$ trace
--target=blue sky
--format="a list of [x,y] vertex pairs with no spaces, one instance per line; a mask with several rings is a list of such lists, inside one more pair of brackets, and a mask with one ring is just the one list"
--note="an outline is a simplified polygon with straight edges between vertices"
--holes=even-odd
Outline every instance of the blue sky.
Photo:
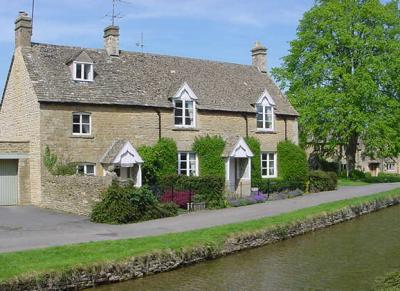
[[[135,45],[140,39],[141,31],[144,35],[145,52],[182,56],[247,64],[251,63],[250,50],[256,39],[268,47],[268,68],[279,66],[281,58],[287,54],[288,44],[295,36],[297,25],[304,12],[312,7],[314,0],[209,0],[124,0],[117,8],[123,18],[116,20],[121,29],[120,49],[136,51],[140,49]],[[111,13],[113,0],[36,0],[34,23],[33,41],[38,42],[100,48],[103,47],[103,29],[111,22],[105,15]],[[30,15],[32,0],[0,0],[0,91],[3,87],[14,47],[14,21],[19,11],[27,11]]]

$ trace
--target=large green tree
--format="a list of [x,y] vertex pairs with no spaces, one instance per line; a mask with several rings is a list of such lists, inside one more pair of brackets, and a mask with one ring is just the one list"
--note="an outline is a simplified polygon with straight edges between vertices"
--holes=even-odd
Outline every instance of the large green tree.
[[378,0],[317,0],[313,8],[304,14],[297,30],[297,38],[290,43],[290,53],[284,58],[282,67],[273,69],[273,74],[287,94],[290,100],[301,115],[299,120],[302,140],[319,148],[324,154],[333,154],[339,148],[343,148],[349,170],[354,169],[357,143],[362,141],[365,146],[365,152],[371,156],[384,157],[398,155],[400,140],[400,31],[399,0],[382,3]]

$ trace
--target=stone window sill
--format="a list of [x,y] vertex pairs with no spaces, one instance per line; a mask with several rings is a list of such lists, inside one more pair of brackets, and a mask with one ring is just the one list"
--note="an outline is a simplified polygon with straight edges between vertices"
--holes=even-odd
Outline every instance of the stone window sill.
[[176,131],[193,131],[197,132],[201,130],[197,128],[187,128],[183,127],[181,128],[174,128],[171,130]]
[[71,135],[70,138],[74,138],[85,139],[94,139],[94,136],[92,135],[87,136],[85,135]]
[[267,130],[258,130],[257,129],[256,134],[278,134],[278,133],[277,131]]

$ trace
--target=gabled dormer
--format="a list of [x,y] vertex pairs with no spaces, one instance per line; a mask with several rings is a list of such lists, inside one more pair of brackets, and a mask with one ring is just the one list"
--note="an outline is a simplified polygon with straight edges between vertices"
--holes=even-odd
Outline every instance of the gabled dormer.
[[267,90],[265,90],[262,94],[257,101],[256,106],[256,112],[257,118],[256,116],[257,124],[257,131],[261,131],[270,132],[275,130],[275,119],[274,108],[276,104],[275,103],[273,99]]
[[92,82],[94,79],[94,68],[93,61],[87,53],[86,51],[81,51],[79,54],[70,61],[68,63],[70,67],[72,75],[72,79],[75,81],[82,82]]
[[176,93],[172,98],[173,102],[174,110],[174,123],[175,127],[182,128],[196,128],[196,103],[198,98],[193,91],[186,82],[185,82]]

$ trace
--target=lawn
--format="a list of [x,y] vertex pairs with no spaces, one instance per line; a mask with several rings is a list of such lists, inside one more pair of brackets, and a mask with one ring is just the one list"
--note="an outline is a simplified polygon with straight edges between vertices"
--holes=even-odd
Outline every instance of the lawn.
[[359,205],[363,203],[400,195],[400,188],[363,197],[332,202],[279,215],[251,221],[214,227],[200,230],[149,237],[142,238],[85,243],[18,252],[0,254],[0,281],[5,281],[17,277],[23,277],[35,274],[43,274],[53,272],[61,273],[68,269],[102,263],[123,261],[131,257],[152,253],[164,250],[179,250],[199,246],[221,246],[228,237],[239,233],[256,231],[289,224],[301,221],[329,212],[334,212],[351,205]]
[[338,179],[338,186],[359,186],[368,185],[371,184],[363,181],[356,181],[348,179],[343,178],[339,178],[341,179]]

